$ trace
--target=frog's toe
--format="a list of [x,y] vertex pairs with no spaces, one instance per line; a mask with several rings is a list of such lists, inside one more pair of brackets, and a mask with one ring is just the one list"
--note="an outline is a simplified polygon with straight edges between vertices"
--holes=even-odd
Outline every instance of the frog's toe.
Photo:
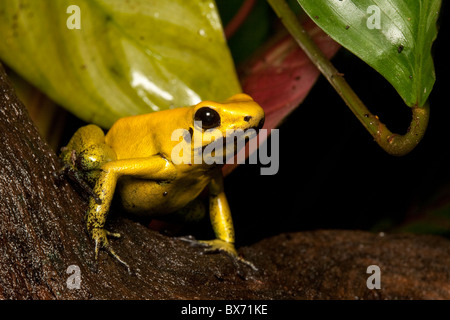
[[237,256],[237,253],[234,244],[222,240],[216,239],[212,240],[202,240],[198,241],[200,245],[202,245],[206,247],[205,252],[210,252],[210,253],[223,251],[233,256]]
[[127,268],[129,274],[131,274],[131,269],[129,265],[114,251],[110,245],[109,244],[106,248],[105,246],[105,250],[119,262],[124,266]]
[[108,247],[109,245],[107,237],[107,231],[101,228],[93,228],[91,232],[92,238],[94,240],[95,248],[95,258],[97,261],[100,249]]
[[95,228],[91,231],[92,233],[92,237],[94,241],[95,247],[95,260],[98,260],[98,254],[101,248],[106,251],[118,261],[127,268],[129,273],[131,273],[131,270],[129,266],[112,248],[108,240],[108,236],[118,238],[122,236],[118,233],[113,233],[106,230],[102,228]]
[[209,240],[197,241],[202,245],[206,246],[205,252],[207,253],[220,252],[224,252],[232,259],[233,263],[241,262],[256,271],[258,270],[254,264],[250,262],[239,256],[234,246],[234,244],[217,239]]
[[258,268],[251,262],[239,256],[234,257],[240,262],[246,265],[255,271],[258,271]]
[[120,238],[122,236],[118,233],[116,233],[110,232],[102,228],[93,228],[91,231],[92,239],[94,240],[95,246],[95,256],[97,260],[99,250],[102,249],[106,249],[110,247],[109,244],[108,237]]
[[196,239],[192,235],[188,235],[186,236],[176,237],[176,239],[189,243],[191,246],[196,247],[209,247],[209,245],[205,243],[203,242],[205,241],[200,241]]
[[115,238],[120,238],[121,236],[121,234],[120,233],[116,233],[110,232],[106,230],[105,229],[107,236],[109,236]]
[[251,268],[256,271],[258,270],[253,263],[250,262],[239,256],[235,248],[233,243],[230,243],[219,239],[209,240],[197,240],[191,236],[184,236],[182,237],[178,237],[178,239],[187,242],[192,246],[201,247],[205,248],[203,252],[207,253],[211,253],[224,252],[231,258],[234,264],[240,262]]

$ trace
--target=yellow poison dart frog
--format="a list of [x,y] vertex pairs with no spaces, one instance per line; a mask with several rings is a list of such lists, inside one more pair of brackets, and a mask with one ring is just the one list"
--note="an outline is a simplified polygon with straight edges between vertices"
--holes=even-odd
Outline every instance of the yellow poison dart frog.
[[[238,256],[234,246],[234,230],[229,206],[224,192],[220,161],[211,163],[204,155],[200,162],[195,156],[215,142],[216,150],[210,154],[220,151],[225,156],[230,156],[230,152],[238,152],[224,142],[230,139],[231,132],[261,128],[264,121],[264,110],[247,94],[237,94],[222,103],[210,101],[203,101],[194,106],[161,111],[148,114],[120,118],[105,135],[102,129],[95,125],[88,125],[80,128],[62,150],[61,157],[64,163],[64,168],[83,183],[91,186],[88,212],[86,216],[87,229],[95,244],[95,258],[98,258],[99,249],[104,249],[126,266],[129,267],[113,250],[108,241],[108,236],[118,237],[121,235],[105,230],[105,224],[113,197],[117,189],[123,208],[134,214],[155,217],[160,217],[190,206],[205,188],[209,188],[210,218],[217,239],[206,241],[199,241],[211,251],[223,251],[248,264],[253,266]],[[178,139],[174,139],[174,132],[185,132]],[[217,140],[217,133],[221,133],[223,141]],[[180,148],[183,144],[189,146],[180,152]],[[212,133],[216,133],[214,141],[211,137]]]

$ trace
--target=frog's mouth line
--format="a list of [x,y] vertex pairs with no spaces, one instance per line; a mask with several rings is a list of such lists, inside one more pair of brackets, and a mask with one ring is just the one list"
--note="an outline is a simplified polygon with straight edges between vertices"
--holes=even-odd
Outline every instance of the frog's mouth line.
[[[205,156],[205,148],[210,147],[213,151],[211,154],[212,157],[216,157],[215,151],[219,151],[223,157],[222,161],[225,163],[227,159],[235,156],[247,143],[251,139],[256,137],[259,130],[259,126],[255,127],[252,127],[244,131],[240,130],[233,131],[233,133],[224,138],[217,139],[198,148],[194,149],[195,154],[199,154],[200,149],[202,155]],[[247,130],[252,129],[251,132]],[[248,133],[252,133],[249,135]],[[217,156],[220,157],[220,155]]]

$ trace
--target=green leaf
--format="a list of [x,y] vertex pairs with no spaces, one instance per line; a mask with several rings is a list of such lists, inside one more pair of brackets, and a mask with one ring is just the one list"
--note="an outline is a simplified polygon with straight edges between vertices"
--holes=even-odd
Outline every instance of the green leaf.
[[[179,0],[163,1],[149,0],[1,0],[0,5],[0,59],[46,94],[85,121],[108,127],[120,117],[194,104],[205,99],[221,100],[241,91],[231,56],[224,35],[214,0],[189,1]],[[80,29],[68,29],[77,21],[76,10],[67,12],[70,5],[79,6]]]
[[423,106],[432,90],[435,80],[434,66],[431,54],[431,46],[437,35],[436,23],[442,0],[303,0],[297,0],[310,17],[326,32],[336,41],[366,62],[386,78],[394,87],[408,106]]

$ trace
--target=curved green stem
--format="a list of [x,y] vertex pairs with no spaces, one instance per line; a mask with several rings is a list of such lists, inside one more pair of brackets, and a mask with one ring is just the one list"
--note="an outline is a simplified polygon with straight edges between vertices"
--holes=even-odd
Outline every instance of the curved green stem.
[[429,118],[429,106],[427,102],[423,107],[411,107],[412,111],[412,118],[411,123],[406,134],[402,135],[393,133],[381,122],[377,116],[372,114],[348,84],[344,78],[321,51],[310,37],[288,5],[284,0],[267,0],[279,17],[284,25],[310,59],[335,89],[358,119],[374,138],[375,141],[387,152],[392,155],[401,156],[406,154],[413,150],[420,141],[425,133]]

